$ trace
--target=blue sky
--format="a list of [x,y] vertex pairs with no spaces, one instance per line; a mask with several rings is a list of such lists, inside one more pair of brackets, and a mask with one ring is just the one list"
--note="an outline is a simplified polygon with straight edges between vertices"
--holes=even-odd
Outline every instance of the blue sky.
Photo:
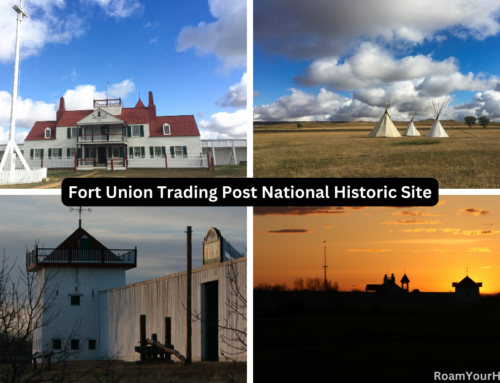
[[[108,248],[123,249],[138,248],[138,267],[127,271],[127,283],[132,283],[180,272],[186,270],[186,226],[193,226],[193,268],[202,267],[202,241],[211,226],[221,230],[223,236],[240,252],[245,251],[247,246],[246,207],[211,207],[191,208],[187,207],[143,208],[136,207],[124,208],[100,207],[92,209],[92,213],[83,213],[81,226]],[[78,212],[69,212],[69,208],[61,204],[59,196],[1,196],[0,205],[4,217],[10,217],[8,221],[4,220],[0,223],[0,245],[9,259],[10,265],[16,259],[19,266],[24,267],[26,249],[32,249],[35,241],[39,240],[39,246],[50,248],[56,247],[78,228]],[[19,274],[16,270],[16,279]]]
[[[93,0],[87,1],[49,0],[27,0],[26,7],[31,17],[22,22],[23,46],[17,138],[21,141],[35,120],[55,119],[55,109],[61,96],[67,95],[67,109],[88,109],[93,97],[103,97],[108,81],[112,89],[111,96],[121,96],[126,107],[134,107],[140,95],[146,106],[149,90],[153,93],[158,115],[194,114],[204,138],[244,137],[246,130],[242,127],[246,104],[246,84],[242,79],[246,71],[246,1],[192,0],[188,2],[132,0]],[[12,0],[0,6],[0,32],[8,37],[0,42],[0,126],[3,130],[0,140],[5,141],[9,123],[10,96],[12,89],[14,29],[15,12],[10,7],[18,0]]]
[[[451,96],[452,101],[443,118],[463,119],[466,115],[487,116],[494,120],[500,120],[500,92],[495,91],[500,80],[500,2],[489,0],[444,0],[437,2],[429,0],[413,1],[384,0],[380,2],[354,0],[349,2],[312,0],[305,4],[297,0],[277,0],[270,3],[262,0],[257,0],[254,5],[254,89],[260,93],[254,101],[254,119],[261,120],[374,120],[379,118],[385,100],[391,100],[394,106],[391,115],[400,120],[409,108],[426,107],[430,99],[443,100]],[[424,112],[423,119],[432,117]],[[286,6],[286,11],[277,12]]]

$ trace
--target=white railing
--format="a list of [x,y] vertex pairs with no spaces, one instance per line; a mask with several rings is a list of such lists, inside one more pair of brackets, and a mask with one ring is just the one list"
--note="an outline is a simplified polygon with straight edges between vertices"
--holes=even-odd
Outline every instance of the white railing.
[[222,147],[247,147],[247,140],[245,139],[233,139],[235,140],[227,139],[221,140],[223,139],[219,140],[201,140],[201,143],[202,147],[215,147],[213,148]]
[[78,136],[78,142],[86,142],[84,143],[93,142],[123,142],[127,141],[127,136],[121,133],[117,134],[112,134],[106,135],[108,134],[82,135]]
[[[63,168],[74,168],[75,164],[75,156],[70,157],[54,158],[43,158],[43,168],[50,168],[54,169]],[[42,167],[42,158],[35,158],[33,159],[26,159],[27,164],[29,165],[30,169],[36,169]],[[22,169],[24,168],[21,161],[18,159],[16,159],[16,169]]]
[[199,154],[198,156],[178,157],[173,158],[167,155],[166,162],[164,157],[160,158],[128,158],[128,167],[131,168],[208,168],[208,164],[206,155],[200,156]]

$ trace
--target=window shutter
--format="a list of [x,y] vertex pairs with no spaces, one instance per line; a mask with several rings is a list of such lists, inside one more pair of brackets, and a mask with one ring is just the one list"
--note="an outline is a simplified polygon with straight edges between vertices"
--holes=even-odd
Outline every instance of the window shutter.
[[80,126],[78,126],[78,135],[81,136],[82,134],[82,127]]
[[166,147],[164,146],[162,146],[162,157],[165,157],[166,155]]
[[52,156],[52,150],[50,147],[48,150],[48,157],[51,158]]
[[108,158],[112,158],[112,148],[110,147],[108,147]]
[[144,158],[145,158],[145,147],[141,147],[141,157]]
[[44,155],[44,149],[40,149],[40,156],[43,157]]
[[175,156],[175,150],[174,146],[170,146],[170,152],[173,159]]
[[69,158],[71,153],[71,149],[69,148],[67,148],[67,157]]
[[142,125],[140,125],[140,137],[144,137],[144,126]]
[[152,146],[150,146],[150,154],[151,158],[154,158],[154,147]]
[[82,158],[82,152],[81,148],[78,148],[77,151],[77,158],[80,159]]
[[118,148],[120,149],[120,158],[124,158],[124,156],[123,147]]
[[185,146],[183,146],[183,155],[186,159],[187,155],[187,147]]
[[129,125],[127,125],[127,137],[131,137],[131,126]]
[[59,148],[59,157],[62,157],[62,148]]
[[34,149],[31,149],[30,152],[30,159],[33,159],[34,157]]
[[129,147],[129,154],[130,158],[133,158],[134,156],[134,152],[133,147]]
[[67,129],[67,138],[70,139],[71,139],[71,129],[69,126]]

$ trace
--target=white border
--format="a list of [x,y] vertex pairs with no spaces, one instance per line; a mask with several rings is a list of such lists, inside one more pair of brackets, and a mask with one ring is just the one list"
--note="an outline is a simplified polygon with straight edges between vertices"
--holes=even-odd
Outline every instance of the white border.
[[493,195],[500,195],[500,189],[439,189],[439,195]]
[[[253,178],[253,104],[253,86],[254,82],[253,80],[254,76],[253,65],[253,1],[247,1],[247,178]],[[250,154],[248,151],[250,147]]]

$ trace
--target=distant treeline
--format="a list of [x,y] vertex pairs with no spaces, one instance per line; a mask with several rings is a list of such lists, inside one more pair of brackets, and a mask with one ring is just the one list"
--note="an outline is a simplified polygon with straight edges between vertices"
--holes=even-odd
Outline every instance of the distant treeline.
[[[262,283],[254,287],[254,291],[271,291],[275,292],[294,291],[309,291],[313,292],[320,291],[325,291],[336,292],[340,291],[339,284],[335,281],[326,279],[326,289],[325,286],[325,280],[318,277],[314,278],[303,278],[299,277],[294,280],[293,285],[290,289],[286,283],[278,283],[274,284]],[[362,290],[353,289],[352,291],[360,292]]]

